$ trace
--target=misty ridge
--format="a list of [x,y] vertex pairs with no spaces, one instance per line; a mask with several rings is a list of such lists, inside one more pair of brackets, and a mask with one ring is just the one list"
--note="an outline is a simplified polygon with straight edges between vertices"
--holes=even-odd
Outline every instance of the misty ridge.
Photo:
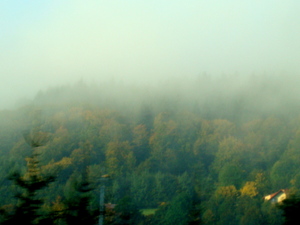
[[300,1],[225,1],[53,1],[1,1],[0,70],[1,77],[0,126],[0,225],[75,225],[121,225],[287,225],[299,223],[300,193],[300,69],[300,34],[296,28],[300,26]]
[[258,116],[263,117],[271,115],[282,116],[288,117],[297,115],[300,111],[300,90],[298,86],[300,79],[295,76],[289,75],[274,76],[260,75],[245,76],[237,74],[218,77],[203,74],[196,77],[175,77],[160,81],[157,83],[149,82],[149,84],[137,84],[120,81],[89,82],[82,79],[73,84],[58,86],[39,91],[32,100],[18,101],[17,105],[22,106],[26,105],[36,106],[41,108],[46,107],[51,111],[51,106],[70,106],[78,104],[82,104],[86,106],[97,106],[103,108],[113,109],[131,115],[133,115],[142,108],[150,109],[155,113],[162,111],[182,111],[187,110],[199,114],[205,119],[220,118],[232,120],[250,120]]
[[[285,210],[286,205],[281,209],[269,201],[264,201],[265,196],[281,191],[289,190],[294,195],[300,193],[299,153],[300,143],[299,117],[300,113],[298,79],[292,76],[252,76],[232,75],[215,77],[204,74],[197,77],[171,78],[158,83],[136,84],[118,80],[107,82],[88,82],[83,79],[73,84],[58,86],[39,91],[33,99],[22,102],[14,109],[0,111],[0,171],[1,193],[0,220],[12,225],[20,218],[29,218],[29,224],[44,224],[45,219],[51,224],[73,224],[79,218],[83,221],[90,220],[89,224],[94,224],[105,213],[105,224],[115,225],[120,224],[154,225],[177,224],[185,225],[196,224],[221,225],[225,224],[244,225],[253,224],[282,225],[285,217],[280,210]],[[112,210],[99,211],[99,191],[103,185],[101,178],[110,177],[105,186],[106,190],[104,203],[111,203]],[[26,188],[18,195],[14,195],[17,184]],[[39,183],[43,184],[40,189],[29,190]],[[29,214],[23,213],[28,205],[32,208]],[[45,141],[44,145],[35,145],[40,141]],[[15,175],[8,181],[9,174]],[[24,181],[32,185],[23,185]],[[38,207],[34,202],[39,201]]]

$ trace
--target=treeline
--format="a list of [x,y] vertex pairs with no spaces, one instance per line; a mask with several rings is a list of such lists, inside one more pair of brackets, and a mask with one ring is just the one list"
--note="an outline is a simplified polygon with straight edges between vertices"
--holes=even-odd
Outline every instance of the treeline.
[[[108,212],[105,220],[107,224],[283,224],[283,218],[280,209],[269,203],[263,201],[263,196],[273,193],[281,189],[289,189],[291,194],[297,193],[300,188],[300,131],[299,127],[300,119],[297,107],[292,108],[293,112],[287,115],[288,107],[273,113],[269,109],[263,111],[254,109],[246,115],[249,107],[247,98],[240,98],[239,103],[233,98],[216,98],[209,104],[209,99],[199,104],[192,99],[179,100],[170,94],[147,100],[126,105],[130,98],[121,99],[107,96],[98,96],[93,88],[82,83],[59,91],[51,90],[39,94],[33,103],[15,110],[0,111],[0,122],[1,198],[3,221],[9,221],[24,201],[23,195],[26,191],[21,184],[32,179],[30,159],[34,158],[37,180],[53,176],[53,180],[34,192],[34,198],[39,201],[37,212],[40,216],[34,219],[34,223],[71,224],[69,218],[91,218],[90,225],[96,222],[99,215],[99,188],[105,184],[105,202],[116,206]],[[24,138],[28,133],[45,136],[47,140],[42,146],[34,146]],[[141,209],[155,209],[155,214],[143,215]],[[104,180],[100,178],[108,174],[110,179]],[[238,106],[237,111],[233,112],[232,106]],[[71,98],[72,93],[76,93],[75,98]],[[81,216],[84,211],[87,217]],[[90,97],[93,101],[87,102]]]

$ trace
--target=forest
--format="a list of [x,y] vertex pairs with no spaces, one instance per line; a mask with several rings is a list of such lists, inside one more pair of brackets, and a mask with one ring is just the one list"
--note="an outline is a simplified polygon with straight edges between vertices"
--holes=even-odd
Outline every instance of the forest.
[[[1,201],[0,216],[1,224],[16,224],[20,220],[24,224],[98,224],[99,219],[104,218],[103,224],[145,224],[166,225],[170,224],[187,225],[203,224],[212,225],[247,225],[256,224],[273,225],[290,224],[286,208],[299,204],[298,195],[300,187],[300,105],[298,89],[293,79],[287,79],[284,86],[280,79],[270,79],[266,76],[253,76],[246,78],[235,76],[214,79],[202,74],[195,79],[183,82],[175,79],[163,83],[161,88],[132,86],[112,81],[108,84],[86,84],[83,80],[73,85],[54,87],[39,92],[35,97],[14,108],[0,111],[0,179]],[[280,190],[288,190],[289,198],[281,203],[273,204],[263,198]],[[99,197],[102,189],[104,196],[104,209],[99,206]]]

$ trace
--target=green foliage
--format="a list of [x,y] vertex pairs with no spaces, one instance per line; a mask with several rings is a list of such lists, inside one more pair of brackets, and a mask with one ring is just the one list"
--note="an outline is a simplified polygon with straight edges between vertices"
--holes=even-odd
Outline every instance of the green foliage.
[[[172,96],[161,99],[151,99],[136,106],[128,100],[119,101],[94,94],[88,96],[94,99],[94,104],[89,104],[83,101],[84,97],[71,88],[64,90],[50,91],[38,96],[42,116],[37,116],[36,109],[29,107],[0,113],[0,175],[2,211],[6,219],[15,217],[16,212],[22,218],[27,213],[35,216],[29,219],[33,223],[77,224],[94,224],[97,216],[99,178],[106,174],[112,178],[106,184],[105,203],[117,204],[116,208],[110,210],[109,224],[199,224],[201,217],[204,224],[282,224],[280,210],[262,200],[263,196],[271,194],[282,188],[289,188],[296,192],[300,190],[299,159],[300,136],[298,115],[292,118],[268,114],[254,114],[247,105],[247,115],[238,114],[241,110],[238,100],[229,107],[223,102],[208,103],[198,107],[196,98],[194,103],[178,103]],[[54,96],[59,103],[65,93],[78,96],[78,100],[65,104],[53,103],[47,106],[50,96]],[[30,146],[36,147],[45,144],[38,149],[44,154],[29,157],[26,164],[23,159],[32,153]],[[36,139],[32,139],[33,132],[26,134],[24,140],[21,132],[33,126],[37,126],[35,132],[39,134]],[[144,217],[138,212],[143,208],[159,208],[155,213]],[[21,171],[12,177],[15,185],[11,186],[5,178],[12,171]],[[20,191],[16,199],[11,198],[15,190]],[[49,174],[56,174],[56,180],[52,183]],[[27,209],[18,211],[18,207]],[[30,164],[32,169],[27,170]]]
[[120,200],[115,208],[116,214],[116,216],[112,224],[121,225],[130,225],[139,224],[139,223],[142,219],[142,215],[138,207],[132,200],[129,196],[125,196]]
[[[4,215],[2,224],[17,224],[21,223],[25,225],[34,224],[44,224],[46,221],[44,213],[42,211],[42,206],[44,202],[38,195],[38,192],[48,186],[49,183],[54,181],[54,177],[50,176],[41,176],[40,169],[38,163],[38,154],[33,150],[32,155],[26,159],[27,163],[27,172],[22,176],[17,172],[11,175],[10,180],[12,180],[16,186],[20,188],[20,192],[16,193],[15,197],[18,199],[18,203],[14,206],[12,212],[2,211]],[[35,142],[32,146],[37,147]]]
[[148,172],[144,172],[139,174],[134,174],[131,178],[131,185],[130,187],[131,195],[135,204],[139,206],[139,208],[144,208],[148,206],[150,206],[155,207],[156,205],[155,199],[153,195],[153,191],[155,190],[155,179],[153,175]]
[[291,159],[289,160],[280,160],[275,163],[271,170],[270,177],[271,180],[273,185],[277,190],[278,187],[278,189],[283,186],[286,187],[290,186],[290,183],[293,177],[295,177],[297,171],[299,170],[300,166],[297,161],[298,160]]
[[169,206],[166,212],[165,217],[163,221],[163,224],[170,225],[176,224],[181,225],[187,225],[190,219],[189,216],[190,211],[193,207],[191,203],[192,203],[191,199],[189,195],[185,193],[183,193],[178,195],[171,201]]
[[261,207],[261,211],[264,218],[264,224],[277,225],[282,225],[284,219],[282,216],[282,211],[273,204],[270,204],[270,202],[264,202]]
[[245,173],[238,164],[228,163],[226,164],[225,164],[219,172],[219,180],[220,186],[226,186],[233,185],[237,187],[240,187],[241,182],[242,184],[243,178]]

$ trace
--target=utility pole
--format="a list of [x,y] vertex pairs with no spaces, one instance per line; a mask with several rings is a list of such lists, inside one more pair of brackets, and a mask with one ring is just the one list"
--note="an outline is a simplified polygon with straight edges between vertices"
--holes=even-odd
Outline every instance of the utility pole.
[[104,199],[105,185],[103,185],[105,184],[101,185],[100,190],[100,203],[99,201],[100,207],[99,223],[99,225],[103,225],[104,219],[105,208],[104,203]]
[[[104,224],[105,205],[104,207],[105,188],[105,184],[103,183],[100,187],[99,205],[99,213],[100,211],[99,219],[99,223],[97,224],[102,225]],[[105,181],[111,177],[108,175],[103,175],[102,177],[101,175],[100,181]]]

